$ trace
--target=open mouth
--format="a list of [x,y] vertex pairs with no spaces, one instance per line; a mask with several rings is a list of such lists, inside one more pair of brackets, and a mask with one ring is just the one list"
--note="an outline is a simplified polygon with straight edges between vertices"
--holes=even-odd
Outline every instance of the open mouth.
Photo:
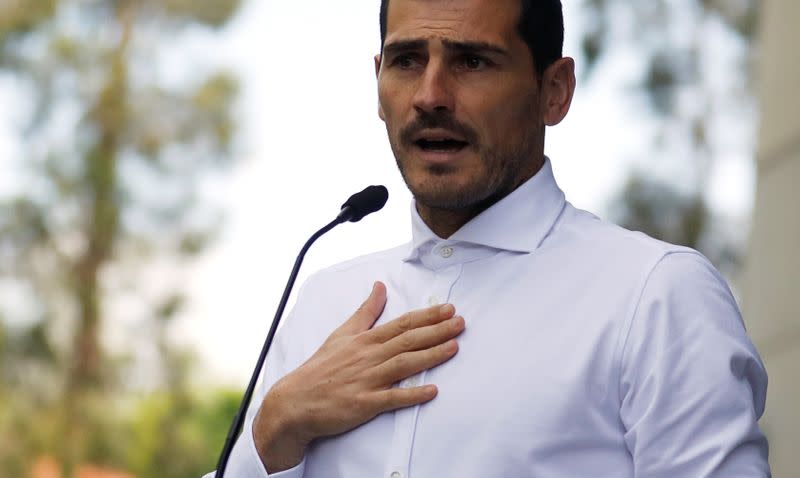
[[446,138],[442,139],[418,139],[413,143],[425,152],[448,153],[457,152],[467,147],[469,143],[460,140]]

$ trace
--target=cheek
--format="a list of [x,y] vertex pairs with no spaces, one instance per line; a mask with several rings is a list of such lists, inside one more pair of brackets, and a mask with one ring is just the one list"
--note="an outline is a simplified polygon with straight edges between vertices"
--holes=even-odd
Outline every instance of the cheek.
[[390,105],[386,101],[385,96],[379,90],[378,99],[379,115],[382,120],[386,121],[391,109]]
[[388,134],[392,134],[394,130],[394,109],[391,103],[387,100],[387,96],[383,95],[379,91],[378,106],[378,111],[380,119],[384,122]]
[[379,112],[382,120],[386,121],[387,117],[391,111],[391,106],[388,100],[391,98],[390,92],[387,89],[383,82],[379,81],[378,84],[378,100]]
[[378,115],[381,120],[385,122],[386,120],[386,116],[384,112],[384,109],[382,104],[379,99],[378,111]]
[[497,147],[505,148],[519,142],[533,134],[538,129],[535,99],[532,94],[522,96],[518,95],[499,102],[487,109],[483,120],[491,142]]
[[385,120],[391,120],[397,113],[402,105],[403,98],[404,98],[402,89],[397,87],[387,80],[383,82],[379,82],[378,95],[379,106],[383,113]]

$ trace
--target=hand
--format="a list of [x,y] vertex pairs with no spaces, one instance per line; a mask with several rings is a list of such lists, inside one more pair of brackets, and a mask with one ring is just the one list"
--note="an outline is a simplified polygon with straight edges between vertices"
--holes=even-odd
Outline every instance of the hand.
[[465,329],[464,319],[456,316],[453,305],[436,306],[409,312],[379,327],[371,328],[382,312],[386,302],[386,287],[378,281],[368,298],[356,312],[332,334],[308,361],[276,383],[266,395],[254,424],[254,438],[261,458],[270,472],[282,471],[297,465],[301,460],[309,443],[318,438],[343,433],[369,421],[381,413],[430,401],[439,392],[434,385],[408,388],[392,388],[394,383],[449,360],[457,353],[458,347],[454,339]]

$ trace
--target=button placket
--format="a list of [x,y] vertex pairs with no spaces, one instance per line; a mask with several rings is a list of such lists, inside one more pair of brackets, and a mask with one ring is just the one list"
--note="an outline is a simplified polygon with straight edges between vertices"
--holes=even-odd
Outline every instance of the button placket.
[[[384,476],[388,478],[411,478],[409,469],[414,439],[416,432],[420,406],[399,409],[394,412],[395,424],[390,454],[386,464]],[[420,298],[423,307],[432,306],[449,302],[451,289],[460,276],[463,265],[454,263],[452,267],[436,270],[428,291],[429,296]],[[406,378],[399,383],[399,387],[408,388],[420,386],[426,383],[426,370]],[[431,253],[442,258],[454,256],[455,250],[451,247],[447,253],[442,249],[436,249]]]

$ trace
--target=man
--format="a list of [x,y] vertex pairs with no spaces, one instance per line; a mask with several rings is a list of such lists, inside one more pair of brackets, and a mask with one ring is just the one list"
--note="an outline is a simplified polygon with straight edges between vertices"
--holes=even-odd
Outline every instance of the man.
[[381,5],[382,52],[376,59],[380,110],[400,170],[415,199],[412,209],[413,243],[353,260],[316,274],[304,285],[267,361],[265,379],[225,475],[230,477],[383,478],[430,477],[769,477],[766,441],[757,424],[764,407],[767,374],[745,331],[732,294],[712,266],[698,253],[609,225],[569,205],[555,183],[544,149],[545,127],[558,124],[568,112],[575,88],[574,61],[561,55],[563,27],[559,0],[391,0]]

